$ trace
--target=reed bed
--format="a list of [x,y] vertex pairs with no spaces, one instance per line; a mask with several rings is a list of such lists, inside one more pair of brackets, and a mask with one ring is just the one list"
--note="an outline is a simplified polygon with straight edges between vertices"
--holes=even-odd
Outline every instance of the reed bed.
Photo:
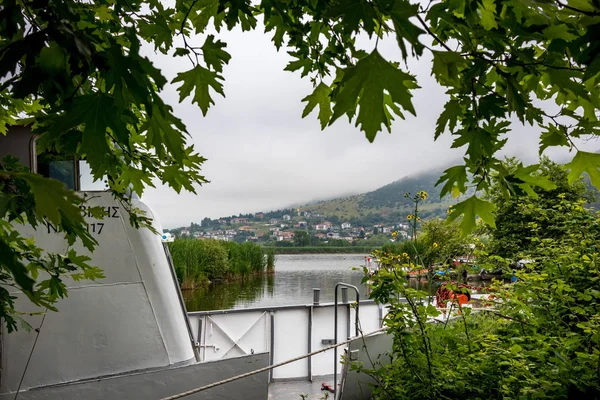
[[262,247],[254,243],[240,243],[211,240],[179,239],[169,243],[169,247],[178,279],[182,289],[192,289],[214,280],[220,280],[246,276],[251,274],[264,273],[267,266],[266,256]]

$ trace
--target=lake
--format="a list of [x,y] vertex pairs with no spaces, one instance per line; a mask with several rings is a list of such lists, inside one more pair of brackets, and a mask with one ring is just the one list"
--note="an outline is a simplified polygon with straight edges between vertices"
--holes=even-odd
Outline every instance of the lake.
[[[183,295],[188,311],[200,311],[255,307],[265,307],[285,305],[310,304],[313,300],[313,288],[320,288],[320,302],[334,302],[334,286],[340,282],[348,283],[357,286],[360,290],[361,299],[368,298],[367,287],[361,283],[363,276],[362,270],[365,255],[357,254],[307,254],[303,255],[276,255],[275,273],[271,275],[255,276],[229,282],[218,282],[211,284],[208,288],[199,290],[184,290]],[[411,279],[409,285],[428,291],[429,287],[427,282],[423,279],[419,285],[415,279]],[[486,286],[490,282],[480,281],[473,281],[468,283],[473,286]],[[349,298],[353,299],[355,295],[349,291]],[[440,282],[435,281],[433,292]]]
[[[308,255],[276,255],[275,274],[270,275],[250,277],[236,281],[211,284],[206,290],[183,291],[186,306],[188,311],[195,311],[255,307],[265,307],[277,305],[306,304],[313,303],[313,288],[321,288],[321,302],[334,302],[334,286],[340,282],[348,283],[359,287],[361,291],[361,298],[367,298],[366,287],[361,284],[363,274],[361,270],[353,270],[352,267],[362,267],[365,255],[355,254],[313,254]],[[350,299],[354,296],[349,293]]]

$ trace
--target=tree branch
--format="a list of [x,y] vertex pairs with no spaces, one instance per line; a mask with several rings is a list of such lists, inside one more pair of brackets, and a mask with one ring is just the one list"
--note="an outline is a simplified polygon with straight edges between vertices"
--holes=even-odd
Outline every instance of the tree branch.
[[[187,42],[187,40],[185,32],[185,26],[192,10],[198,1],[199,0],[194,0],[187,11],[182,21],[180,29],[180,35],[182,36],[184,44],[184,47],[190,50],[194,53],[196,60],[196,65],[199,64],[199,54],[195,49],[194,47],[190,46]],[[194,63],[192,59],[191,56],[190,57],[188,53],[188,57],[192,63],[193,65]]]
[[559,0],[556,0],[556,4],[563,8],[565,8],[585,15],[592,16],[600,16],[600,12],[598,11],[588,11],[579,9],[564,3]]
[[441,46],[445,48],[448,52],[453,52],[453,50],[448,47],[445,42],[442,41],[429,27],[425,22],[420,15],[417,14],[416,16],[419,21],[424,28],[425,28],[429,35],[433,37],[435,40],[439,42]]

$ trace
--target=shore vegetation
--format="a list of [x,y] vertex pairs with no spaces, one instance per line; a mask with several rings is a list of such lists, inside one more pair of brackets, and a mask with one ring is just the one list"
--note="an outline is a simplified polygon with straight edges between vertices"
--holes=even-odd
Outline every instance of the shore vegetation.
[[[268,262],[268,256],[263,248],[259,245],[248,242],[239,244],[234,242],[229,242],[214,240],[202,240],[180,239],[168,244],[178,280],[182,289],[192,289],[207,284],[211,281],[242,278],[254,274],[264,274],[267,270]],[[274,268],[274,258],[271,262],[271,269]]]

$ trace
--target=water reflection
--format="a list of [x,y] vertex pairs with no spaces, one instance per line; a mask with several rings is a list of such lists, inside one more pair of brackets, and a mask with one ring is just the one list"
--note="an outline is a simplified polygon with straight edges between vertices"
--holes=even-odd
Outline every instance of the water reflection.
[[252,277],[242,280],[224,283],[214,283],[204,290],[187,291],[183,293],[188,311],[199,311],[221,309],[256,307],[267,307],[276,305],[307,304],[312,302],[313,288],[321,288],[321,302],[332,302],[334,298],[334,287],[337,282],[344,282],[360,287],[361,298],[367,298],[366,288],[361,284],[362,276],[362,271],[351,268],[363,265],[364,256],[355,254],[348,255],[333,254],[335,255],[279,255],[276,259],[276,271],[274,275]]
[[228,282],[217,282],[210,285],[206,289],[188,290],[182,291],[187,311],[194,311],[215,310],[236,308],[236,303],[247,304],[253,304],[258,299],[265,296],[272,297],[274,292],[274,285],[275,279],[274,275],[259,275],[257,276],[251,276],[241,279]]
[[[249,277],[238,281],[214,283],[204,290],[184,291],[184,297],[188,311],[218,310],[235,308],[262,307],[297,304],[310,304],[313,300],[313,288],[321,288],[321,302],[334,302],[334,288],[337,283],[344,282],[357,286],[360,290],[361,299],[368,298],[367,288],[361,282],[363,275],[362,270],[352,268],[361,267],[364,262],[364,255],[350,254],[334,254],[330,255],[277,255],[275,275]],[[433,295],[442,281],[435,281],[431,284],[423,278],[420,282],[415,279],[410,279],[409,283],[413,288],[418,286],[423,290]],[[490,281],[469,281],[471,286],[483,286],[490,285]],[[348,293],[350,297],[354,298],[352,293]]]

